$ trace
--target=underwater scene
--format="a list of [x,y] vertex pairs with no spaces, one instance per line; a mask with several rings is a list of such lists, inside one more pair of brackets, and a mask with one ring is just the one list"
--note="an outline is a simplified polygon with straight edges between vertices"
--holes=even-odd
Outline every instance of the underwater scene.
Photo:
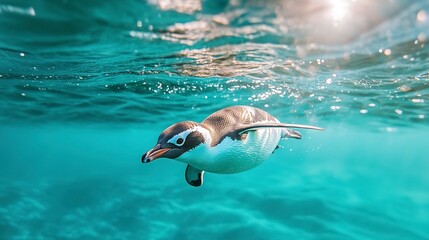
[[[423,0],[264,0],[148,0],[110,1],[0,0],[0,239],[414,239],[429,239],[429,1]],[[182,120],[200,122],[216,111],[235,105],[255,107],[264,110],[283,123],[311,125],[325,130],[297,129],[289,134],[267,159],[252,169],[232,174],[205,172],[202,187],[191,186],[185,178],[186,163],[166,158],[143,164],[147,152],[157,146],[158,137],[168,127]],[[226,137],[232,143],[221,149],[234,148],[240,140]],[[202,155],[194,154],[197,161],[210,161]],[[247,129],[249,136],[259,130]],[[259,151],[252,154],[257,160]]]

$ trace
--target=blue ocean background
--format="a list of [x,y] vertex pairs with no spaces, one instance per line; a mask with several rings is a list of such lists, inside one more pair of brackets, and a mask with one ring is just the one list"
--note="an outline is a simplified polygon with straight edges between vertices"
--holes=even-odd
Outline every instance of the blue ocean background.
[[[345,0],[341,1],[291,0],[248,1],[240,0],[202,1],[198,0],[70,1],[39,0],[35,1],[0,0],[0,239],[429,239],[429,1],[381,0]],[[254,169],[239,174],[223,175],[206,173],[204,185],[198,188],[190,187],[184,179],[185,165],[167,158],[145,165],[141,164],[141,155],[154,145],[160,132],[170,125],[183,120],[201,121],[212,112],[231,105],[247,105],[262,108],[283,122],[315,125],[326,128],[325,132],[302,130],[303,140],[287,139],[266,162]]]

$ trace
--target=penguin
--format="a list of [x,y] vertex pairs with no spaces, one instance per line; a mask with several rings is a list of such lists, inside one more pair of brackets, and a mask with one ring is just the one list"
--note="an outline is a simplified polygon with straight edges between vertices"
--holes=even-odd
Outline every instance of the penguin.
[[248,106],[230,106],[217,111],[210,115],[200,123],[189,121],[179,122],[168,127],[159,136],[156,145],[142,156],[142,163],[148,163],[160,158],[170,158],[187,164],[185,178],[188,184],[197,187],[202,185],[204,172],[227,174],[242,172],[256,167],[268,158],[278,147],[279,141],[284,138],[302,139],[302,134],[290,128],[299,128],[317,130],[325,130],[316,126],[282,123],[264,110]]

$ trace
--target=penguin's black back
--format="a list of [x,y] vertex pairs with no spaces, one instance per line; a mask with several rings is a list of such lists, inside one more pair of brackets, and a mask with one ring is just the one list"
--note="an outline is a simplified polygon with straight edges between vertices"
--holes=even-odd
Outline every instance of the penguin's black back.
[[232,106],[220,110],[212,114],[202,121],[201,125],[208,129],[211,133],[212,137],[212,142],[211,146],[215,146],[221,142],[225,137],[229,137],[235,140],[240,140],[245,138],[247,134],[241,134],[236,130],[240,128],[244,125],[247,125],[259,122],[278,122],[275,118],[268,113],[263,110],[257,108],[246,106]]

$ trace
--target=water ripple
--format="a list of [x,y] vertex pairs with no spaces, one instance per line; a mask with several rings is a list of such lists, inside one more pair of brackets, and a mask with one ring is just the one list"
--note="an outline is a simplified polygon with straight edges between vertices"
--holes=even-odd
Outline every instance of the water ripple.
[[[21,5],[15,9],[33,9],[37,14],[29,20],[27,16],[6,9],[12,9],[2,4],[0,19],[9,35],[1,35],[0,53],[2,57],[0,66],[1,122],[31,120],[35,121],[130,122],[144,122],[156,119],[170,119],[172,115],[188,119],[201,113],[207,114],[222,107],[237,104],[252,105],[264,108],[285,118],[287,113],[302,118],[334,120],[362,118],[376,125],[393,125],[428,124],[428,90],[429,48],[427,42],[429,4],[421,1],[383,1],[379,3],[350,1],[336,6],[329,2],[302,1],[270,1],[266,3],[230,1],[216,3],[188,2],[176,2],[184,8],[171,8],[171,1],[133,2],[131,8],[122,4],[100,5],[100,12],[72,3]],[[127,17],[114,19],[105,16],[114,9],[122,9],[128,13]],[[31,22],[33,27],[31,31],[32,41],[18,33],[16,29],[23,29]],[[68,10],[75,10],[83,14],[80,19],[73,12],[67,19]],[[365,9],[373,9],[365,16],[357,14]],[[380,13],[374,16],[371,11]],[[12,41],[9,36],[16,36]]]

